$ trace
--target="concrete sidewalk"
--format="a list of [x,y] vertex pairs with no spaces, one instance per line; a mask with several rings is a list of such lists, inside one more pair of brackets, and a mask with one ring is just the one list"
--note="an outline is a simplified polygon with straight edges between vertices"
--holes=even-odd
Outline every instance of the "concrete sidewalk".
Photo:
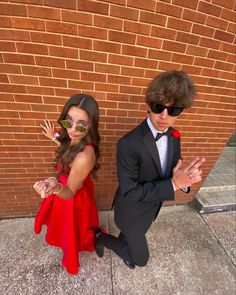
[[[72,295],[76,294],[83,295],[153,295],[215,295],[235,295],[236,262],[235,211],[223,212],[204,215],[200,215],[189,205],[178,206],[164,207],[161,211],[159,217],[153,224],[147,236],[150,252],[150,258],[147,267],[131,270],[113,253],[106,249],[104,257],[100,259],[93,253],[80,253],[80,260],[81,266],[79,276],[69,276],[61,267],[61,254],[59,249],[46,245],[44,241],[44,232],[38,237],[33,232],[33,218],[22,218],[0,221],[0,295],[45,295],[49,294],[58,295]],[[118,233],[113,221],[113,212],[100,212],[100,222],[105,225],[112,234]]]

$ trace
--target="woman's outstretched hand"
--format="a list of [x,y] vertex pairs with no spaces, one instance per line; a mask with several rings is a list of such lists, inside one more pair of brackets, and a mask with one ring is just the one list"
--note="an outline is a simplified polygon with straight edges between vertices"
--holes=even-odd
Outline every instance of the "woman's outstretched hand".
[[44,124],[40,124],[40,125],[42,128],[43,129],[42,132],[46,137],[52,140],[53,140],[54,136],[54,124],[50,124],[52,123],[48,120],[44,120]]

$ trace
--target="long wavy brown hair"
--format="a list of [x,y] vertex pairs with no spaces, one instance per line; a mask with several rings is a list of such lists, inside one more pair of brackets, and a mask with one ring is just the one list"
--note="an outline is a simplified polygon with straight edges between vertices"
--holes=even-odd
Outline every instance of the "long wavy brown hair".
[[100,154],[99,146],[100,138],[98,127],[99,127],[99,108],[97,103],[93,97],[89,95],[81,94],[75,94],[69,98],[64,106],[58,121],[59,125],[61,120],[65,120],[69,110],[73,105],[85,111],[89,116],[89,128],[84,137],[81,138],[80,142],[74,145],[70,145],[71,140],[69,137],[66,129],[62,127],[59,137],[57,139],[60,143],[60,145],[56,152],[55,166],[60,165],[61,167],[60,171],[58,171],[57,176],[58,177],[66,172],[70,165],[73,161],[78,153],[83,151],[85,147],[88,143],[93,145],[95,152],[96,159],[94,167],[92,171],[91,171],[94,178],[96,178],[96,172],[100,166],[98,161]]

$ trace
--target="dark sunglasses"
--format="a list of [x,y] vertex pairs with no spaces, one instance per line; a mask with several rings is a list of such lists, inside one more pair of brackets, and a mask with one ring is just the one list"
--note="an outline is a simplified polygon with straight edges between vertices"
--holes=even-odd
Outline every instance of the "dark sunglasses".
[[165,108],[166,110],[167,108],[167,111],[169,116],[176,116],[180,115],[180,114],[184,109],[184,107],[182,106],[167,106],[160,104],[156,102],[152,103],[151,102],[150,106],[153,113],[159,114],[163,112]]
[[[76,131],[80,132],[82,133],[86,131],[88,127],[87,123],[86,123],[82,121],[78,121],[76,127],[75,126]],[[62,126],[63,127],[67,129],[73,128],[71,127],[73,126],[71,122],[67,120],[61,120],[60,122]]]

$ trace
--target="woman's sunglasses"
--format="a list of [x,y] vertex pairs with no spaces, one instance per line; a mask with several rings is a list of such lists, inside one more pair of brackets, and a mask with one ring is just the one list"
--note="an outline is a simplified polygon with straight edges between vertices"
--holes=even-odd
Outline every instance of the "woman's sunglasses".
[[[75,126],[76,131],[77,131],[82,133],[86,131],[88,127],[87,123],[86,123],[82,121],[78,121],[76,127]],[[72,128],[73,124],[70,121],[66,120],[61,120],[60,122],[62,126],[63,127],[67,129],[68,129]]]
[[184,109],[184,107],[182,106],[167,106],[160,104],[156,102],[152,103],[151,102],[150,106],[153,113],[159,114],[163,112],[165,108],[166,110],[167,108],[167,111],[169,116],[176,116],[180,115],[180,114]]

